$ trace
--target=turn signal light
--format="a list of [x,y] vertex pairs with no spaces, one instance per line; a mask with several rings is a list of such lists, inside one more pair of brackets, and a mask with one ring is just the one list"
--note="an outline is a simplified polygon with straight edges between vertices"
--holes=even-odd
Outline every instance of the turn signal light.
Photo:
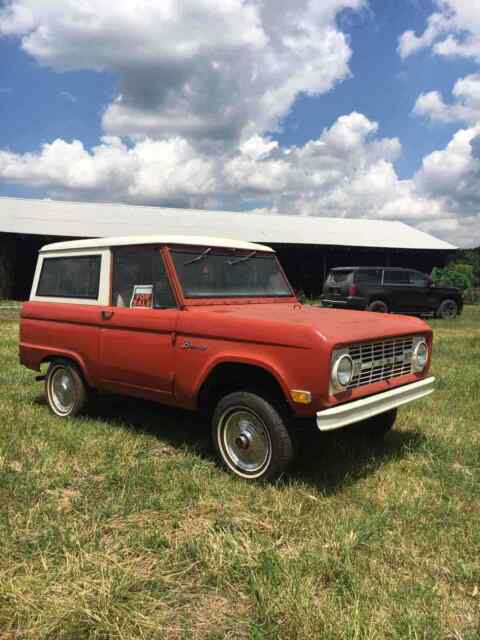
[[292,400],[297,403],[303,404],[307,404],[311,403],[312,397],[311,393],[309,391],[301,390],[291,390],[290,392]]

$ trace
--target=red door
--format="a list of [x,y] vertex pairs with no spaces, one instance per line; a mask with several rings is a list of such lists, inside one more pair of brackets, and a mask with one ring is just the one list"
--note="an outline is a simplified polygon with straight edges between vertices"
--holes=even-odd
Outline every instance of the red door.
[[102,326],[100,338],[100,366],[102,385],[113,391],[155,399],[167,402],[173,398],[175,366],[174,353],[174,335],[178,314],[178,309],[146,309],[115,307],[109,307],[102,311]]

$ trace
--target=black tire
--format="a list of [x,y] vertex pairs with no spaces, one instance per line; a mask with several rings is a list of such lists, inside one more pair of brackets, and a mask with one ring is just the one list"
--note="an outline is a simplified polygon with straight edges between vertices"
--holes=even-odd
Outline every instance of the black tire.
[[396,408],[377,415],[360,422],[355,425],[357,430],[370,438],[381,439],[393,428],[397,415],[397,410]]
[[384,300],[376,299],[377,300],[372,300],[369,304],[367,308],[368,311],[382,313],[388,313],[389,309],[387,304]]
[[57,359],[52,361],[48,370],[45,382],[45,391],[48,405],[53,414],[59,417],[66,418],[78,415],[85,407],[88,401],[89,393],[88,389],[79,370],[75,364],[68,360],[64,359]]
[[450,320],[455,318],[458,314],[458,306],[457,302],[452,299],[446,299],[441,302],[438,308],[436,314],[440,318],[446,320]]
[[286,426],[286,421],[281,412],[272,402],[251,392],[241,391],[228,394],[219,401],[213,414],[212,423],[212,436],[215,449],[224,467],[234,474],[250,481],[268,481],[276,479],[286,470],[293,458],[293,447],[291,438]]

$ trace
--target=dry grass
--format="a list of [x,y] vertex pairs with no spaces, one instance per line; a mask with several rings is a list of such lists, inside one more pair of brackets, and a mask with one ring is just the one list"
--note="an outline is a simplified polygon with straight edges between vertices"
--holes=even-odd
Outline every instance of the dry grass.
[[0,315],[0,422],[0,639],[110,639],[185,638],[373,640],[435,639],[474,640],[480,636],[479,490],[480,452],[480,308],[467,307],[463,318],[451,323],[431,322],[435,332],[434,374],[438,377],[436,394],[401,411],[397,427],[382,444],[371,445],[352,432],[324,435],[309,433],[295,471],[278,485],[252,487],[221,472],[210,453],[207,429],[195,416],[124,398],[101,398],[86,417],[64,423],[50,416],[33,373],[18,366],[16,314]]

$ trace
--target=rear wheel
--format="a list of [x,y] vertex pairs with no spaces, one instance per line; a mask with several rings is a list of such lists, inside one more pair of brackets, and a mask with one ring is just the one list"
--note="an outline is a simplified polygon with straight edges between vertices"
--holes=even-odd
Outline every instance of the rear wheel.
[[286,426],[286,422],[277,407],[266,399],[250,392],[235,392],[227,395],[220,400],[214,412],[212,422],[212,435],[215,448],[224,466],[235,475],[250,480],[272,480],[279,477],[287,468],[293,457],[292,441]]
[[371,438],[380,439],[384,437],[393,427],[396,420],[397,413],[397,409],[392,409],[392,410],[385,412],[367,419],[356,424],[356,428],[362,433]]
[[389,310],[386,302],[382,300],[374,300],[372,301],[371,301],[367,308],[368,311],[382,313],[388,313]]
[[441,302],[438,308],[436,315],[440,318],[446,320],[454,319],[458,314],[458,305],[454,300],[450,299],[446,299]]
[[60,417],[68,417],[78,415],[83,409],[87,403],[88,399],[88,389],[80,373],[75,365],[67,360],[57,360],[52,362],[48,370],[45,384],[46,396],[49,407],[54,414]]

